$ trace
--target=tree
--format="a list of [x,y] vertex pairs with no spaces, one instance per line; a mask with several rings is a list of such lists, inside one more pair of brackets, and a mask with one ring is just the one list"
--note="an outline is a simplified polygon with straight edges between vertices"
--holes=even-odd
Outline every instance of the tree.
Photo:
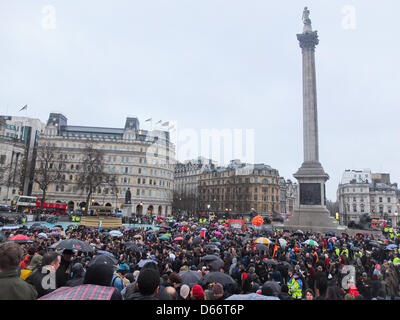
[[78,175],[78,183],[80,188],[82,192],[86,192],[86,200],[85,213],[87,213],[91,198],[92,194],[102,185],[108,185],[115,184],[115,176],[110,174],[106,173],[104,169],[105,167],[104,152],[102,150],[96,149],[90,144],[86,146],[83,152],[83,156],[82,167]]
[[44,144],[37,147],[36,167],[34,168],[33,181],[38,184],[39,188],[42,192],[41,203],[41,211],[43,208],[43,206],[46,199],[46,194],[48,189],[51,184],[58,184],[64,182],[63,176],[60,170],[65,168],[65,164],[62,157],[56,158],[54,147],[49,144]]

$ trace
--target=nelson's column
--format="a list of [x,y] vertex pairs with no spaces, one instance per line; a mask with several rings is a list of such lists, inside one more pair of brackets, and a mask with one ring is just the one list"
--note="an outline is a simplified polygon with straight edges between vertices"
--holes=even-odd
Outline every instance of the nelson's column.
[[309,15],[310,13],[306,6],[303,13],[303,20],[304,26],[303,33],[297,35],[302,51],[303,104],[303,144],[304,160],[300,168],[293,176],[297,179],[299,184],[298,201],[298,206],[293,215],[285,222],[285,226],[306,230],[315,231],[325,231],[339,228],[338,223],[330,214],[326,207],[326,201],[325,182],[329,179],[329,175],[325,172],[319,160],[318,137],[317,103],[316,88],[315,51],[315,46],[319,43],[317,31],[312,31],[311,22]]

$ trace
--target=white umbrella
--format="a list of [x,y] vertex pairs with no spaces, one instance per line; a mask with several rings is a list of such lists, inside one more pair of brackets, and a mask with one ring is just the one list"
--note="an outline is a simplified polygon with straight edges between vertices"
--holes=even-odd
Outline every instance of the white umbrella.
[[280,239],[278,240],[280,245],[281,245],[282,248],[285,248],[287,244],[287,241],[284,239]]
[[37,236],[38,238],[47,239],[48,239],[48,237],[45,233],[41,232],[43,233],[39,233]]
[[109,234],[112,236],[119,237],[123,236],[123,235],[120,231],[116,230],[111,230]]

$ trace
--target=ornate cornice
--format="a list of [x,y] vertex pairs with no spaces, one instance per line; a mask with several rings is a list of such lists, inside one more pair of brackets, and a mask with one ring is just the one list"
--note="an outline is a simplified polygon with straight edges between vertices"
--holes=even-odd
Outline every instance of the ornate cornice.
[[320,44],[319,43],[318,34],[317,36],[317,31],[313,31],[304,33],[300,34],[297,34],[297,38],[299,41],[300,47],[303,49],[310,49],[314,50],[316,45]]

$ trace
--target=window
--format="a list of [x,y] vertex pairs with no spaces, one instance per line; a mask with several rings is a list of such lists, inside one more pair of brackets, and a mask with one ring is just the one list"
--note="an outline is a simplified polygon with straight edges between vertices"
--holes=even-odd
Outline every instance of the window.
[[387,199],[388,204],[389,203],[391,202],[391,198],[389,196]]
[[383,198],[381,197],[379,197],[379,201],[380,203],[383,202]]

